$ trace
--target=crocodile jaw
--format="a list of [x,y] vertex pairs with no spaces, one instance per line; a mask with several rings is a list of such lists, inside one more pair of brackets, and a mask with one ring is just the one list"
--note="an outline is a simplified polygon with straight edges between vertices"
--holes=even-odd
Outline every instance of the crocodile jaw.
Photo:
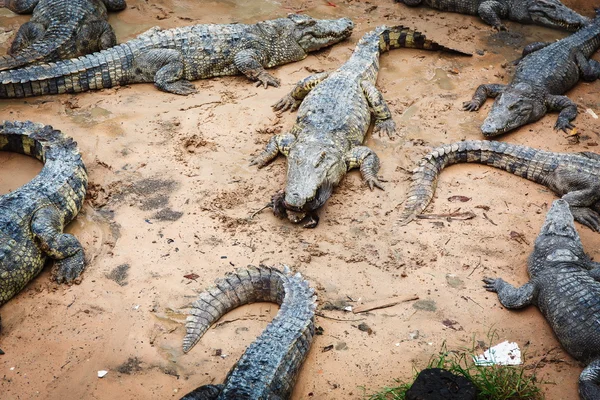
[[575,31],[590,23],[591,19],[580,15],[557,0],[535,0],[530,5],[528,9],[532,21],[540,25],[546,26],[554,28],[565,29],[569,31]]
[[293,36],[300,47],[306,52],[312,52],[339,42],[349,37],[354,29],[354,24],[349,18],[344,18],[333,20],[318,20],[305,15],[301,15],[291,14],[289,17],[295,24]]

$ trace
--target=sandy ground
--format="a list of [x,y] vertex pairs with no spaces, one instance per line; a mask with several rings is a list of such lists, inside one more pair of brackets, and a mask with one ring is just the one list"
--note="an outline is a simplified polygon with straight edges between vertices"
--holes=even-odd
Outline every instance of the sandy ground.
[[[0,118],[46,122],[73,136],[79,144],[90,176],[89,200],[76,220],[67,228],[83,242],[89,262],[81,284],[69,287],[51,283],[47,269],[1,309],[3,326],[0,342],[0,398],[5,399],[126,399],[177,398],[199,385],[221,382],[232,365],[278,311],[276,305],[256,304],[233,311],[188,354],[182,355],[185,311],[198,292],[227,271],[250,264],[287,264],[303,274],[317,290],[321,315],[315,322],[325,331],[316,337],[293,394],[293,399],[356,399],[399,378],[407,379],[446,343],[450,349],[470,348],[475,341],[488,342],[490,329],[498,333],[494,343],[507,339],[518,342],[527,352],[526,362],[537,367],[547,399],[574,399],[581,366],[562,350],[538,310],[532,307],[520,312],[507,311],[482,288],[482,276],[500,276],[518,285],[527,281],[525,262],[554,195],[543,187],[489,167],[462,164],[444,171],[430,212],[473,211],[478,217],[468,221],[423,220],[396,231],[393,227],[408,187],[407,172],[433,146],[463,139],[480,139],[479,127],[491,105],[491,101],[478,113],[465,113],[459,108],[480,83],[509,82],[510,71],[500,66],[518,57],[519,49],[529,42],[564,37],[563,32],[508,22],[510,33],[498,35],[477,18],[404,7],[391,1],[311,0],[300,2],[265,0],[230,1],[168,0],[161,2],[130,0],[128,10],[110,17],[121,42],[155,25],[167,28],[197,23],[251,22],[282,16],[291,11],[304,11],[316,17],[351,17],[358,27],[350,40],[298,62],[270,71],[282,80],[281,88],[257,89],[243,77],[228,77],[195,82],[200,92],[187,98],[161,92],[148,83],[83,94],[44,97],[0,102]],[[348,58],[362,33],[384,23],[413,26],[445,44],[483,53],[470,59],[414,50],[398,50],[382,56],[378,85],[391,107],[401,136],[394,141],[369,135],[367,143],[382,159],[381,175],[388,180],[386,190],[369,192],[356,171],[347,175],[321,213],[319,228],[310,231],[278,219],[266,210],[250,221],[248,217],[284,185],[284,158],[261,170],[247,166],[251,155],[259,151],[271,135],[293,126],[294,114],[275,115],[269,107],[312,70],[334,70]],[[508,141],[555,151],[596,151],[600,138],[598,121],[582,111],[576,121],[580,136],[574,139],[553,130],[556,113],[501,138]],[[16,154],[0,154],[0,193],[9,192],[31,179],[42,166],[36,161]],[[415,295],[420,299],[358,316],[331,309],[326,304],[348,305]],[[581,83],[568,94],[581,108],[600,112],[599,83]],[[4,51],[24,17],[0,9],[0,51]],[[579,225],[585,248],[598,259],[598,235]],[[592,6],[584,0],[566,2],[585,15],[593,15]],[[457,194],[472,198],[467,203],[453,203],[447,199]],[[361,321],[369,325],[372,334],[357,329]],[[99,370],[110,371],[102,380],[96,376]],[[183,277],[191,272],[199,276],[195,281]]]

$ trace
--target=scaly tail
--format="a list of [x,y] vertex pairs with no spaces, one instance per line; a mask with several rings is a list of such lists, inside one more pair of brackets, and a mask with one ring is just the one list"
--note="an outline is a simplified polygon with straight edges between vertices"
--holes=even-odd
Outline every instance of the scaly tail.
[[[250,345],[227,377],[221,396],[225,398],[262,398],[265,389],[285,399],[290,395],[299,369],[309,350],[314,332],[315,294],[300,274],[291,275],[286,267],[283,272],[273,268],[261,266],[236,271],[215,282],[215,286],[200,294],[198,300],[193,303],[191,313],[186,322],[187,333],[183,342],[183,351],[188,352],[198,341],[210,326],[230,310],[245,304],[265,301],[280,304],[280,311],[255,342]],[[212,388],[200,387],[193,392],[201,392]],[[196,398],[192,394],[183,398]],[[235,397],[243,392],[244,396]]]
[[472,56],[473,54],[446,47],[426,38],[424,34],[406,27],[400,25],[400,26],[389,27],[384,29],[380,36],[380,50],[382,53],[391,50],[389,49],[406,48],[411,48],[424,49],[434,51],[441,51],[468,56]]
[[555,168],[556,157],[551,153],[524,146],[508,144],[503,142],[489,141],[464,141],[438,147],[431,152],[421,160],[418,167],[413,171],[411,187],[404,205],[404,209],[397,223],[401,226],[406,225],[415,219],[427,206],[433,197],[440,171],[448,165],[466,162],[481,163],[502,169],[532,181],[542,184],[547,172]]

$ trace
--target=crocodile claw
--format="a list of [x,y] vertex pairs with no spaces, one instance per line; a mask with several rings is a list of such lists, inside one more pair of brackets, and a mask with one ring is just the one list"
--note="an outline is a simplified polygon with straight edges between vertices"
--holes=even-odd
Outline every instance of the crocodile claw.
[[565,132],[565,133],[569,133],[568,130],[572,130],[576,127],[567,119],[563,119],[559,118],[556,123],[554,127],[555,130],[561,130]]
[[270,85],[274,87],[279,87],[280,85],[280,81],[278,78],[274,77],[266,72],[261,72],[257,78],[256,86],[258,87],[262,85],[265,89]]
[[392,140],[395,136],[396,129],[395,122],[391,119],[388,119],[384,120],[376,121],[373,132],[378,133],[380,137],[385,133]]
[[483,281],[485,283],[484,288],[488,291],[493,292],[497,292],[497,284],[502,280],[499,278],[493,278],[485,277],[484,276]]
[[82,251],[79,251],[72,256],[59,260],[55,260],[53,272],[53,276],[55,281],[60,284],[63,283],[67,284],[76,283],[80,283],[80,276],[85,267],[85,263],[84,256]]
[[375,187],[381,190],[385,190],[384,186],[383,186],[382,182],[386,182],[383,179],[375,177],[371,177],[367,179],[367,183],[371,191],[373,191]]
[[575,220],[583,225],[587,226],[592,230],[596,232],[600,232],[600,215],[595,211],[591,209],[584,207],[570,207],[572,213]]
[[473,112],[479,110],[480,106],[476,101],[470,100],[472,101],[463,102],[463,110]]
[[508,29],[504,24],[500,24],[498,25],[497,25],[493,27],[496,31],[500,32],[501,31],[508,31]]
[[289,94],[285,96],[272,106],[275,111],[286,111],[288,110],[292,112],[296,110],[299,106],[301,102],[295,99]]

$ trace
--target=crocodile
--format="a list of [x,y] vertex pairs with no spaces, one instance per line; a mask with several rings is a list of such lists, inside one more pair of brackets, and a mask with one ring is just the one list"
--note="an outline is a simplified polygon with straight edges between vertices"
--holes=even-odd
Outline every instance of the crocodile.
[[118,43],[114,32],[107,20],[107,10],[116,11],[126,8],[126,0],[5,0],[5,7],[16,13],[32,13],[31,20],[21,26],[14,39],[7,55],[0,57],[0,71],[18,68],[32,63],[47,62],[76,57],[112,47]]
[[187,318],[186,326],[187,332],[183,342],[183,352],[188,353],[209,327],[226,313],[233,309],[242,305],[257,302],[272,302],[280,305],[280,310],[256,341],[251,344],[226,377],[224,384],[201,386],[184,396],[181,400],[242,399],[289,399],[300,369],[309,351],[315,331],[314,322],[316,296],[314,291],[299,273],[291,274],[287,266],[281,271],[275,268],[264,266],[255,267],[249,266],[216,281],[215,286],[200,294],[198,299],[193,303],[191,313]]
[[547,187],[568,203],[576,220],[594,231],[600,231],[600,155],[592,152],[568,153],[558,153],[541,150],[525,146],[493,141],[479,141],[475,140],[446,144],[433,150],[421,160],[418,167],[413,171],[411,185],[398,225],[403,226],[414,220],[427,206],[433,197],[439,173],[445,166],[465,162],[473,162],[492,166],[509,172]]
[[42,171],[31,181],[13,192],[0,196],[0,305],[5,303],[16,294],[43,269],[45,262],[48,257],[54,260],[53,277],[58,283],[72,283],[77,281],[85,266],[83,248],[75,236],[63,232],[64,227],[75,218],[82,206],[87,188],[87,173],[75,141],[61,132],[49,126],[30,122],[5,122],[0,125],[0,151],[9,151],[32,156],[45,163]]
[[526,24],[534,24],[571,31],[575,31],[588,24],[590,19],[581,15],[567,7],[558,0],[395,0],[395,2],[402,3],[408,6],[417,6],[422,4],[438,10],[471,15],[478,15],[484,22],[498,30],[507,30],[506,26],[502,23],[501,18]]
[[550,43],[536,42],[525,47],[522,58],[518,63],[512,82],[508,85],[496,84],[485,84],[478,87],[471,101],[463,103],[463,109],[470,111],[476,111],[482,106],[488,97],[496,98],[492,107],[481,128],[483,135],[487,137],[496,136],[540,119],[550,110],[560,111],[555,127],[566,132],[574,127],[571,122],[577,117],[577,107],[575,103],[562,94],[577,84],[580,78],[589,82],[600,78],[600,63],[590,58],[600,46],[600,8],[596,10],[597,16],[590,24],[570,36],[559,41]]
[[286,18],[265,21],[250,25],[243,24],[209,25],[203,24],[165,30],[155,27],[127,42],[108,49],[74,59],[27,67],[15,70],[0,72],[0,98],[24,97],[47,94],[74,93],[136,83],[153,82],[158,89],[180,95],[187,95],[197,92],[191,80],[220,76],[242,74],[264,87],[279,86],[280,81],[269,74],[264,69],[304,59],[308,53],[336,43],[350,36],[354,26],[352,21],[346,18],[334,20],[318,20],[305,15],[291,14]]
[[497,293],[500,302],[506,309],[517,309],[532,305],[536,305],[549,323],[562,346],[570,355],[586,365],[579,378],[579,397],[584,400],[600,400],[600,333],[598,322],[600,318],[600,263],[592,261],[586,254],[579,236],[574,225],[574,220],[567,201],[560,199],[554,201],[534,245],[534,249],[528,260],[528,272],[531,279],[518,289],[501,279],[484,278],[486,290]]
[[294,224],[309,219],[304,227],[311,228],[318,224],[317,209],[321,207],[331,195],[334,187],[338,184],[349,169],[359,167],[363,178],[371,190],[375,187],[383,189],[383,185],[377,175],[380,163],[377,155],[369,148],[362,145],[371,121],[371,113],[375,118],[374,133],[387,134],[391,139],[395,133],[395,125],[390,110],[381,93],[375,86],[378,72],[380,54],[394,48],[408,47],[432,50],[442,50],[462,54],[469,54],[450,49],[433,42],[420,33],[402,26],[391,27],[381,26],[362,36],[349,60],[334,72],[324,72],[309,76],[298,82],[292,91],[273,106],[276,111],[298,110],[297,121],[290,131],[272,137],[264,150],[250,161],[261,169],[281,153],[288,157],[286,190],[274,196],[271,205],[276,216],[288,218]]

